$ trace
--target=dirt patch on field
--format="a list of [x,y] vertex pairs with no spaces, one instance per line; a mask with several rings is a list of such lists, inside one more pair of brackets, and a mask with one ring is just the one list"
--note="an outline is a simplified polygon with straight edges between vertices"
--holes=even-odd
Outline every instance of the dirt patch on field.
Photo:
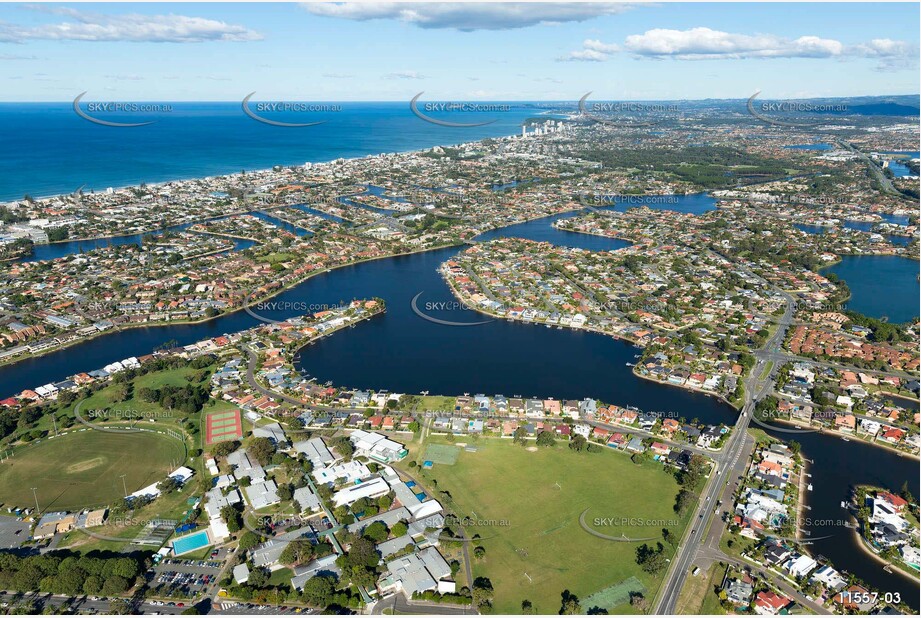
[[529,452],[536,452],[540,449],[538,447],[534,446],[530,446],[525,448],[525,450]]
[[83,472],[99,466],[105,463],[105,458],[101,456],[72,464],[65,469],[65,472],[69,474],[75,474]]

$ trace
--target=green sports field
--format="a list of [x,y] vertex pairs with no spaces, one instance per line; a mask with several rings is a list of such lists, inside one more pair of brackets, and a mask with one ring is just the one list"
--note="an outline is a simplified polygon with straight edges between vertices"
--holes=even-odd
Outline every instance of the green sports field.
[[35,501],[32,490],[34,486],[42,512],[61,510],[76,510],[80,508],[107,505],[124,496],[122,476],[129,493],[161,480],[173,469],[184,462],[184,448],[178,440],[148,431],[127,435],[86,429],[73,431],[18,450],[14,456],[0,464],[0,501],[4,506],[34,507]]
[[[473,559],[473,577],[489,577],[495,590],[494,606],[496,613],[520,613],[521,600],[531,600],[538,613],[557,614],[561,605],[561,594],[565,589],[579,597],[586,611],[591,608],[584,603],[595,593],[594,601],[619,603],[618,613],[630,613],[629,590],[620,590],[631,582],[651,600],[661,580],[642,571],[635,561],[635,550],[642,542],[614,542],[591,535],[580,526],[579,518],[586,509],[585,524],[605,535],[650,538],[650,546],[662,540],[661,528],[668,527],[679,536],[687,521],[677,522],[673,507],[678,482],[657,463],[634,464],[627,455],[607,450],[599,453],[575,453],[561,443],[553,448],[528,449],[499,439],[479,440],[477,453],[461,452],[454,466],[437,466],[421,475],[423,479],[437,479],[437,490],[448,490],[461,516],[471,516],[483,523],[465,528],[468,535],[479,534],[487,555],[481,560]],[[625,518],[631,521],[624,525],[596,524],[596,518]]]

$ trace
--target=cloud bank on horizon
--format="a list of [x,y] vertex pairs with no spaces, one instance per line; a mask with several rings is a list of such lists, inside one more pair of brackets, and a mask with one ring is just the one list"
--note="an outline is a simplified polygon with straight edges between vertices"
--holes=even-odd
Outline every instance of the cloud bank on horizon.
[[116,15],[87,12],[67,7],[57,7],[41,5],[26,5],[29,9],[67,18],[64,22],[34,26],[20,26],[0,22],[0,42],[21,43],[31,40],[49,40],[103,42],[150,42],[193,43],[209,41],[234,41],[241,42],[262,40],[262,35],[245,27],[210,19],[172,14],[160,15],[120,14]]
[[889,39],[874,39],[868,42],[849,46],[837,40],[805,35],[792,40],[767,34],[750,35],[725,32],[701,27],[686,30],[653,29],[641,34],[629,35],[622,45],[604,43],[598,40],[586,39],[581,50],[571,52],[559,60],[603,62],[622,50],[638,58],[692,60],[806,58],[825,59],[870,58],[879,59],[879,69],[887,70],[916,68],[919,51],[917,45]]

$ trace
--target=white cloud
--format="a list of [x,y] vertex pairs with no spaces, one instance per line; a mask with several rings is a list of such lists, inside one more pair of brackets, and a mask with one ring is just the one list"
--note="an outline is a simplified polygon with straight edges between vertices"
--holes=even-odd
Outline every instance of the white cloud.
[[824,39],[814,36],[804,36],[792,41],[771,35],[747,35],[724,32],[703,27],[688,30],[654,29],[639,35],[631,35],[626,38],[624,46],[626,50],[638,56],[657,57],[675,57],[679,59],[748,58],[832,57],[842,55],[845,46],[836,40]]
[[621,50],[630,53],[637,58],[692,60],[794,58],[837,59],[871,58],[879,61],[878,67],[882,71],[916,67],[919,52],[916,44],[886,39],[875,39],[867,43],[849,46],[837,40],[810,35],[789,39],[769,34],[750,35],[726,32],[698,26],[689,30],[653,29],[641,34],[628,35],[622,46],[586,39],[581,50],[573,51],[558,60],[579,61],[603,61]]
[[587,39],[583,41],[583,50],[573,51],[566,55],[557,59],[559,61],[581,61],[602,62],[608,59],[609,55],[613,54],[620,51],[620,46],[616,44],[608,44],[596,39]]
[[573,51],[562,57],[558,58],[559,61],[579,61],[602,62],[608,59],[608,54],[589,49],[583,49],[585,50]]
[[596,51],[600,53],[609,54],[615,53],[621,49],[617,44],[610,44],[604,43],[600,40],[586,39],[583,43],[583,47],[586,49]]
[[210,19],[171,14],[165,15],[151,15],[131,14],[109,15],[83,12],[72,8],[58,7],[30,6],[34,10],[65,17],[65,21],[60,23],[42,24],[29,27],[5,23],[0,24],[0,41],[15,42],[38,39],[46,40],[156,42],[190,43],[214,41],[253,41],[262,39],[262,35],[245,27]]
[[878,69],[883,70],[917,69],[918,65],[919,51],[919,46],[902,41],[896,41],[889,39],[874,39],[867,43],[858,45],[853,48],[853,53],[861,57],[879,59]]
[[306,2],[301,5],[314,15],[360,21],[383,19],[397,20],[424,28],[451,28],[463,31],[484,30],[501,30],[521,28],[542,24],[586,21],[600,16],[621,13],[633,7],[628,3],[600,2],[581,2],[575,3],[553,2],[526,3],[518,2],[499,3],[479,2],[423,2],[413,3],[387,2],[375,3],[371,2],[321,3]]
[[415,71],[399,71],[388,74],[384,77],[387,79],[425,79],[428,77]]

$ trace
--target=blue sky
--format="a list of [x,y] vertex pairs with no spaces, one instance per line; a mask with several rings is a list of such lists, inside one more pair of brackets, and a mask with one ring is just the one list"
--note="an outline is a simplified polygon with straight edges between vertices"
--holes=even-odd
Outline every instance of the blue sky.
[[68,101],[87,90],[86,100],[238,100],[255,90],[261,100],[407,100],[422,90],[430,100],[574,100],[591,90],[593,99],[667,99],[744,98],[761,89],[763,98],[905,94],[918,93],[918,3],[750,3],[674,4],[552,3],[531,4],[409,3],[239,4],[221,3],[3,4],[0,8],[0,101]]

